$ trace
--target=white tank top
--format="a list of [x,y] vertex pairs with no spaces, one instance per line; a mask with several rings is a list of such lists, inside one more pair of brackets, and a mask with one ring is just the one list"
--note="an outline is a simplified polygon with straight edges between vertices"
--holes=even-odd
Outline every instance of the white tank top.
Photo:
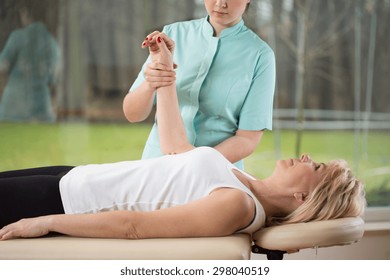
[[84,213],[93,213],[114,210],[125,210],[145,212],[182,205],[209,195],[215,189],[222,187],[238,189],[244,191],[254,200],[256,207],[256,213],[252,223],[240,232],[253,232],[265,224],[265,214],[261,205],[254,195],[234,174],[232,170],[237,168],[215,149],[208,147],[199,147],[188,152],[175,155],[168,155],[157,158],[135,161],[128,161],[105,164],[93,164],[75,167],[60,180],[60,191],[65,213],[69,214]]

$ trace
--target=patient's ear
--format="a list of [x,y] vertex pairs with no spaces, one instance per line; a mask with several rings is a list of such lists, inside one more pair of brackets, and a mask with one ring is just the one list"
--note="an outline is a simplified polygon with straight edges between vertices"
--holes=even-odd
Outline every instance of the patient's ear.
[[297,192],[293,194],[295,195],[294,196],[298,203],[301,204],[305,201],[308,194],[309,193],[303,192]]

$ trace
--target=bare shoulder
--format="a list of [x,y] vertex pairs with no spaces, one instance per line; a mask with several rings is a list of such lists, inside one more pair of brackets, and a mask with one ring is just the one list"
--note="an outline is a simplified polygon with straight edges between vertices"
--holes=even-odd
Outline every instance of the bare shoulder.
[[210,194],[216,202],[225,211],[233,218],[235,217],[242,222],[242,227],[247,226],[252,220],[255,213],[255,203],[249,195],[243,191],[237,189],[231,188],[220,188],[214,191]]
[[209,195],[214,196],[217,198],[226,199],[237,201],[237,203],[241,202],[242,203],[249,203],[249,204],[253,203],[253,200],[248,194],[241,190],[233,188],[227,187],[222,187],[215,190]]

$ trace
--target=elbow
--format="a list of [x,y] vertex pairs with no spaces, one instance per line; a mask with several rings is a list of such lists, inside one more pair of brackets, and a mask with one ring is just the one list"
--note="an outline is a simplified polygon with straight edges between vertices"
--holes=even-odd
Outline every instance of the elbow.
[[131,212],[132,216],[131,219],[125,219],[125,221],[123,223],[123,235],[122,233],[123,238],[128,239],[133,239],[131,240],[137,239],[141,239],[143,238],[140,234],[139,230],[140,226],[140,222],[141,220],[139,216],[143,214],[142,213],[136,212]]
[[141,118],[135,115],[136,114],[132,114],[129,112],[124,110],[124,114],[126,119],[127,119],[128,122],[132,123],[136,123],[144,121],[147,118]]
[[130,225],[126,227],[124,237],[126,239],[134,240],[138,239],[142,239],[141,238],[135,226],[136,225]]
[[140,94],[132,93],[134,92],[129,92],[125,97],[123,101],[122,107],[124,115],[129,122],[134,123],[141,122],[147,119],[150,114],[151,114],[153,107],[153,95],[151,95],[151,98],[147,99],[139,98]]
[[251,131],[247,132],[241,131],[237,133],[237,136],[241,138],[241,145],[242,149],[244,149],[245,156],[247,156],[253,153],[261,142],[264,131]]
[[188,143],[184,143],[186,144],[178,145],[161,145],[161,153],[164,155],[171,155],[183,153],[193,149],[195,147]]
[[125,118],[131,123],[136,123],[144,121],[147,117],[147,115],[145,116],[140,116],[140,113],[139,115],[135,109],[134,111],[134,106],[130,106],[131,102],[125,97],[124,102],[123,100],[123,105],[122,107]]
[[136,118],[135,118],[133,113],[129,104],[130,103],[128,99],[128,95],[126,95],[123,101],[122,108],[124,115],[127,120],[132,123],[136,122]]
[[160,150],[163,155],[169,155],[178,154],[179,149],[178,148],[170,147],[166,147],[163,145],[161,145]]
[[131,113],[129,113],[125,108],[123,109],[124,115],[127,121],[131,123],[135,123],[137,122],[136,118],[133,117]]
[[255,152],[255,151],[258,146],[260,142],[249,141],[247,144],[247,150],[246,152],[248,156]]

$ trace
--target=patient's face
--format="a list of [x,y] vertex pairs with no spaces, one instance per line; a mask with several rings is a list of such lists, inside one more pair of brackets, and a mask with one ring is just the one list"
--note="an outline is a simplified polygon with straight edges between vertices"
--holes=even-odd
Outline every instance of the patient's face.
[[298,159],[293,159],[281,160],[277,162],[273,175],[278,181],[278,186],[285,186],[287,193],[288,191],[295,192],[304,192],[308,194],[311,193],[318,184],[322,178],[324,170],[326,169],[326,164],[320,164],[314,161],[307,155],[303,155]]

